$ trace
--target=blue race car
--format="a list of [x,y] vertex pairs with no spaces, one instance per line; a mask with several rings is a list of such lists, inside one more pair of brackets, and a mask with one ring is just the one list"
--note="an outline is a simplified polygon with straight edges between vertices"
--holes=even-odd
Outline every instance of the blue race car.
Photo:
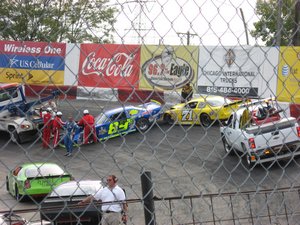
[[[139,130],[140,132],[144,132],[149,129],[152,124],[157,120],[160,119],[163,113],[161,103],[154,101],[152,101],[147,103],[136,106],[126,106],[113,109],[107,111],[102,113],[95,118],[95,127],[98,140],[101,141],[133,132]],[[76,133],[73,138],[75,143],[81,144],[83,139],[83,132],[81,127]]]

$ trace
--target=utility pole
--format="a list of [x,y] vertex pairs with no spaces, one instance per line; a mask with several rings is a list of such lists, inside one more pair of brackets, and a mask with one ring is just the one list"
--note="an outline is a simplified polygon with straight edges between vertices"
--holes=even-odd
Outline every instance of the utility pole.
[[182,33],[178,32],[176,33],[180,36],[181,35],[186,35],[187,37],[187,45],[190,45],[190,40],[191,36],[197,36],[197,34],[193,34],[188,31],[186,32],[188,33]]
[[282,24],[282,19],[281,15],[282,13],[282,0],[277,0],[278,8],[277,22],[277,26],[276,41],[276,46],[280,46],[281,44],[281,40]]
[[240,8],[240,12],[241,12],[242,19],[244,26],[246,37],[246,41],[247,45],[249,45],[249,41],[247,28],[247,24],[246,24],[243,12],[242,8]]
[[137,32],[138,36],[138,43],[141,43],[141,31],[145,31],[154,30],[152,29],[143,29],[142,26],[142,13],[144,13],[144,5],[150,2],[154,2],[153,1],[143,0],[131,0],[133,1],[128,1],[123,4],[133,3],[137,3],[139,4],[138,21],[138,25],[137,29],[135,24],[133,24],[133,28],[127,29],[124,30],[133,30]]
[[297,0],[297,3],[295,5],[295,19],[294,24],[295,22],[294,30],[293,35],[294,33],[293,41],[293,45],[296,46],[300,46],[300,0]]

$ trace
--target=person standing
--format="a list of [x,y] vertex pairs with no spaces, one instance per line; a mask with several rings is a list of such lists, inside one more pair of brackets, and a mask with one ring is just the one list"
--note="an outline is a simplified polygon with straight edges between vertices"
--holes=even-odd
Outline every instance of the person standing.
[[183,103],[192,99],[193,95],[193,89],[191,85],[189,84],[191,83],[188,83],[184,85],[182,89],[181,96],[181,103]]
[[49,100],[48,105],[49,103],[49,106],[54,110],[52,111],[57,112],[57,105],[55,101],[53,100]]
[[61,116],[62,118],[62,112],[58,111],[56,114],[55,118],[54,116],[52,127],[53,125],[53,132],[54,136],[53,141],[53,147],[56,148],[57,148],[60,140],[60,131],[63,127],[66,124],[62,121]]
[[97,139],[95,127],[95,120],[93,116],[89,114],[89,112],[86,108],[83,112],[84,115],[83,116],[79,122],[76,124],[79,126],[83,126],[84,131],[83,138],[83,144],[88,144],[89,142],[89,138],[93,137],[93,142],[96,143],[97,141]]
[[64,127],[65,129],[64,144],[67,151],[65,155],[66,156],[72,156],[73,148],[73,137],[75,132],[77,128],[77,125],[72,116],[71,115],[68,117],[68,121],[65,123]]
[[43,121],[44,127],[43,127],[42,144],[43,148],[49,148],[50,146],[50,140],[52,128],[52,121],[51,108],[48,107],[46,110],[46,112],[43,116]]
[[117,184],[118,178],[114,175],[109,175],[107,178],[107,186],[100,190],[94,195],[90,195],[77,204],[81,205],[92,202],[93,200],[97,200],[102,202],[101,207],[102,213],[101,225],[120,225],[122,222],[125,223],[127,222],[127,215],[128,209],[124,190],[119,186]]

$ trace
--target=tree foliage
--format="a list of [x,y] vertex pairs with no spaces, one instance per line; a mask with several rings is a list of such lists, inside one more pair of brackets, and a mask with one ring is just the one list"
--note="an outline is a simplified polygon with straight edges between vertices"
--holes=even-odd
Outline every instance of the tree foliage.
[[82,43],[82,42],[105,43],[113,41],[112,37],[113,27],[116,21],[114,15],[117,11],[115,8],[107,6],[108,0],[0,0],[0,38],[7,40],[30,41],[63,42]]
[[[257,0],[256,9],[256,13],[260,18],[258,22],[254,23],[255,30],[253,30],[250,32],[253,37],[257,38],[261,38],[261,40],[265,42],[267,46],[272,46],[276,45],[276,40],[278,33],[280,36],[280,45],[283,46],[291,45],[293,38],[295,34],[295,28],[294,30],[296,24],[295,19],[295,5],[297,0]],[[278,29],[278,23],[281,24],[279,31]],[[281,8],[281,13],[280,17],[278,16],[280,11]]]

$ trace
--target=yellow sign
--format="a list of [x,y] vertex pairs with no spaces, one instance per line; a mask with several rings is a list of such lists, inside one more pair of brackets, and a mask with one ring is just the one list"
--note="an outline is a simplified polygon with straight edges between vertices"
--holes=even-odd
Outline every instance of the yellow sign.
[[300,103],[300,47],[280,47],[279,62],[278,69],[277,92],[276,94],[279,101],[298,103]]
[[64,71],[40,70],[15,69],[11,68],[1,68],[0,71],[0,82],[7,83],[24,83],[28,84],[45,85],[55,84],[58,85],[63,85],[64,83]]
[[182,87],[185,84],[189,82],[196,83],[198,74],[197,70],[198,66],[199,48],[198,46],[160,46],[148,45],[146,46],[142,46],[141,51],[141,68],[139,88],[151,90],[155,89],[162,90],[175,90]]

